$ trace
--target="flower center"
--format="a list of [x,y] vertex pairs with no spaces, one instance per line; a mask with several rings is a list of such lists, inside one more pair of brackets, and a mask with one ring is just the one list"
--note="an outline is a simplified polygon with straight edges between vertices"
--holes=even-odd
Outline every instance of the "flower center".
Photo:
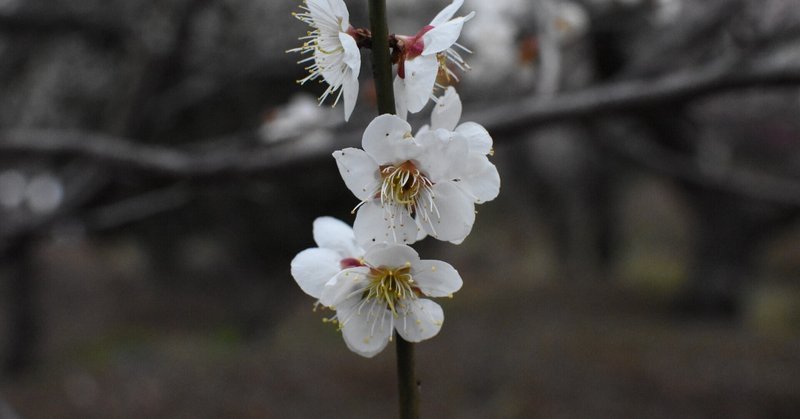
[[374,299],[380,302],[386,303],[388,309],[396,316],[398,315],[398,309],[402,309],[405,306],[401,303],[404,300],[417,298],[417,291],[414,285],[414,281],[410,272],[410,265],[398,268],[388,268],[384,267],[374,268],[370,268],[369,279],[370,282],[365,293],[364,300],[366,301]]
[[380,193],[381,203],[391,202],[406,206],[411,213],[415,209],[418,199],[422,193],[426,191],[430,192],[433,183],[409,160],[401,164],[384,166],[380,170],[382,181]]

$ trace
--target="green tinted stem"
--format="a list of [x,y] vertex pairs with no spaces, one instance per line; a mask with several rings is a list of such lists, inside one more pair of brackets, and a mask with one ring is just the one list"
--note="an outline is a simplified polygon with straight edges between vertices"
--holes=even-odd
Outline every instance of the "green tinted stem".
[[399,391],[400,413],[400,419],[419,419],[419,384],[416,377],[415,368],[415,347],[414,343],[408,342],[397,334],[396,341],[397,362]]
[[378,113],[383,114],[387,113],[392,114],[396,113],[393,93],[392,78],[392,67],[389,43],[389,36],[385,0],[369,0],[370,30],[372,34],[372,46],[371,50],[372,58],[372,68],[375,84],[377,99]]

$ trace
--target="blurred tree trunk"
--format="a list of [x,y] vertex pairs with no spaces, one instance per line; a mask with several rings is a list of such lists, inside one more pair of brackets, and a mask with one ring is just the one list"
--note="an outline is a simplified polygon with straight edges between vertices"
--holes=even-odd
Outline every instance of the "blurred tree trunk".
[[756,271],[754,259],[758,241],[752,231],[759,223],[748,211],[742,209],[740,203],[734,198],[722,193],[701,189],[697,189],[689,192],[689,198],[697,218],[695,233],[696,242],[690,266],[688,282],[677,302],[681,310],[691,314],[704,314],[735,315],[739,311],[742,286],[752,279]]
[[35,351],[39,333],[37,315],[36,286],[31,255],[35,240],[29,235],[16,240],[8,250],[2,262],[10,267],[8,279],[9,283],[8,314],[9,320],[8,338],[5,349],[6,355],[3,367],[5,373],[14,376],[23,371],[32,364],[36,356]]

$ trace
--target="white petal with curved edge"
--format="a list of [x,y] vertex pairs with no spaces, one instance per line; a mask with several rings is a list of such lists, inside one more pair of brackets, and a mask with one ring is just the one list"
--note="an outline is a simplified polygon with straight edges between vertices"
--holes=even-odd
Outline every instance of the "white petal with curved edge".
[[462,103],[458,94],[453,86],[448,86],[443,95],[439,98],[438,102],[432,111],[431,118],[431,129],[444,129],[452,131],[456,128],[461,117],[462,111]]
[[354,78],[358,78],[360,72],[361,62],[361,56],[359,48],[354,38],[350,35],[341,31],[338,36],[344,50],[343,59],[344,63],[352,70]]
[[496,167],[489,160],[486,156],[476,153],[472,153],[467,159],[465,163],[462,167],[463,173],[456,185],[473,198],[476,203],[480,204],[494,199],[498,196],[500,187],[500,177]]
[[405,81],[397,75],[394,80],[393,85],[395,104],[396,112],[397,116],[404,120],[407,120],[407,103]]
[[392,313],[386,310],[386,304],[380,304],[373,300],[362,303],[362,301],[349,302],[337,311],[337,317],[342,324],[342,334],[348,348],[359,355],[370,358],[381,352],[387,345],[394,330],[394,319]]
[[338,150],[333,153],[335,159],[340,173],[346,185],[357,198],[363,201],[371,198],[378,189],[381,182],[378,164],[367,153],[360,149],[354,148],[347,148],[342,150]]
[[345,121],[349,121],[351,115],[358,98],[359,85],[358,78],[360,72],[361,62],[361,55],[358,47],[353,37],[346,33],[341,32],[337,35],[344,49],[343,60],[348,69],[343,75],[342,85],[344,101],[344,107]]
[[321,297],[324,285],[341,271],[340,263],[341,257],[336,251],[330,249],[314,248],[302,250],[291,262],[291,273],[296,282],[305,293],[317,299]]
[[438,13],[430,23],[431,26],[436,26],[441,24],[451,19],[456,12],[463,4],[464,0],[454,0],[453,2]]
[[432,93],[438,71],[438,61],[435,55],[419,56],[413,59],[405,61],[405,91],[407,107],[408,112],[415,113],[419,112],[425,105],[428,101]]
[[416,251],[412,248],[408,246],[399,244],[385,244],[383,245],[374,246],[368,250],[364,257],[365,261],[371,266],[376,267],[381,267],[394,268],[408,266],[412,266],[419,263],[420,259]]
[[466,193],[450,182],[442,182],[434,185],[435,202],[440,218],[434,210],[431,216],[431,224],[423,222],[423,226],[430,236],[443,241],[449,241],[456,244],[461,243],[471,231],[475,218],[474,202]]
[[411,126],[404,120],[395,115],[384,114],[377,117],[367,126],[362,137],[362,148],[380,165],[401,163],[416,156],[420,151],[411,134]]
[[436,260],[423,260],[414,266],[411,273],[415,282],[424,295],[432,297],[447,297],[458,291],[462,287],[463,283],[462,279],[459,274],[453,266],[445,262]]
[[342,18],[340,25],[340,30],[345,31],[349,28],[349,12],[343,0],[328,0],[324,1],[330,6],[330,10],[333,16]]
[[455,132],[465,137],[469,143],[470,151],[486,155],[490,153],[492,149],[493,141],[487,130],[482,126],[474,122],[465,122],[456,128]]
[[344,222],[333,217],[323,216],[314,220],[313,225],[313,234],[314,240],[320,248],[330,249],[338,252],[340,259],[353,258],[361,258],[364,254],[364,250],[357,244],[352,228]]
[[464,23],[471,19],[475,13],[473,12],[466,16],[456,18],[435,27],[423,35],[424,48],[421,56],[429,56],[446,50],[455,44],[459,37]]
[[360,295],[360,290],[365,289],[366,284],[368,284],[367,274],[369,273],[369,268],[365,267],[345,268],[324,284],[319,300],[323,305],[336,308],[341,304],[354,296]]
[[307,0],[306,5],[314,21],[314,26],[315,26],[329,32],[335,28],[337,31],[340,30],[339,24],[336,18],[337,14],[331,6],[328,0]]
[[350,77],[346,77],[342,86],[343,91],[344,103],[344,117],[345,121],[349,121],[349,119],[353,111],[358,98],[359,84],[357,78]]
[[397,319],[395,327],[400,335],[407,341],[412,342],[420,342],[433,337],[439,333],[443,324],[444,317],[442,308],[436,303],[427,299],[417,299],[408,303],[410,309],[406,312],[401,312],[400,317]]
[[400,243],[411,244],[415,242],[418,234],[418,226],[406,209],[388,205],[384,206],[376,199],[367,202],[358,209],[353,227],[357,242],[366,248],[377,243]]

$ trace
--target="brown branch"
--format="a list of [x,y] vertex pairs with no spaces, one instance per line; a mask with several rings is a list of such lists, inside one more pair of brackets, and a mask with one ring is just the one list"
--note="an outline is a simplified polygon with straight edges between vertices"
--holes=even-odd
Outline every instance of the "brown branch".
[[[42,155],[70,155],[88,158],[112,168],[170,177],[210,177],[227,175],[276,174],[284,170],[328,158],[333,149],[356,145],[361,134],[359,130],[342,131],[333,136],[339,139],[300,138],[295,140],[234,150],[194,151],[143,144],[103,134],[52,130],[11,130],[0,133],[0,152]],[[658,79],[618,82],[544,99],[527,99],[489,106],[478,114],[467,115],[464,119],[480,122],[491,132],[499,145],[522,138],[516,134],[555,122],[631,112],[700,98],[707,95],[743,88],[800,85],[800,64],[789,66],[772,64],[775,60],[763,60],[761,65],[732,72],[729,66],[711,66],[694,71],[670,75]],[[725,173],[709,174],[696,167],[687,157],[645,143],[621,148],[630,157],[656,172],[768,202],[795,206],[800,205],[800,181],[733,167]]]
[[13,130],[0,132],[0,152],[42,155],[66,155],[87,158],[105,166],[159,176],[185,178],[194,177],[208,177],[259,173],[266,174],[299,164],[310,159],[316,159],[330,154],[339,144],[330,139],[308,138],[282,142],[269,146],[254,146],[247,149],[196,151],[143,144],[127,139],[99,133],[42,129],[38,130]]
[[734,63],[719,63],[650,80],[634,80],[617,82],[573,92],[564,93],[547,99],[533,98],[491,106],[466,118],[482,122],[494,134],[500,136],[507,133],[514,133],[545,124],[572,119],[585,118],[636,111],[646,108],[668,105],[704,97],[709,94],[753,87],[800,86],[800,62],[790,66],[782,65],[774,60],[768,62],[754,67],[733,70]]

